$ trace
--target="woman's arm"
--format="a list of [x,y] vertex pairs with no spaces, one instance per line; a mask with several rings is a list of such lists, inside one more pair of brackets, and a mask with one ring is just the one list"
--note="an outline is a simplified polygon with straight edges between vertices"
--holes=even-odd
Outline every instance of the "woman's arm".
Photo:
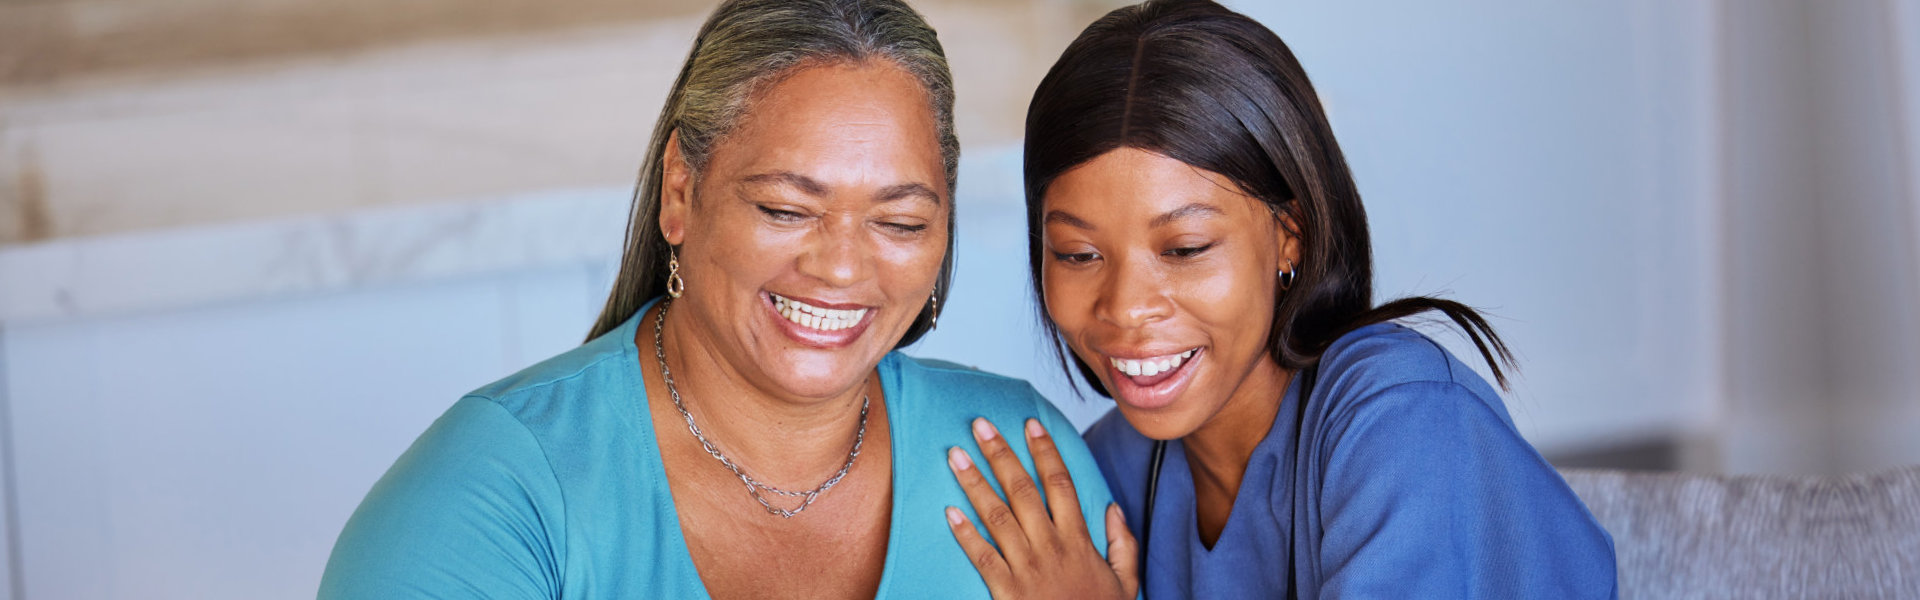
[[333,550],[317,595],[322,599],[396,598],[558,598],[563,514],[558,483],[535,437],[502,407],[486,398],[464,397],[429,428],[374,486],[345,526]]

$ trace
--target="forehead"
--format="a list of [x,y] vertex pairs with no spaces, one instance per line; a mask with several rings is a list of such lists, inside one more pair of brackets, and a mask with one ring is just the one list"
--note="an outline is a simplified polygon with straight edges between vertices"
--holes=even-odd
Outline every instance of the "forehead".
[[1122,220],[1150,220],[1195,203],[1220,209],[1217,215],[1239,219],[1265,213],[1263,202],[1243,192],[1225,176],[1198,168],[1160,154],[1124,146],[1103,154],[1061,174],[1048,187],[1043,199],[1045,211],[1063,210],[1087,222]]
[[754,94],[737,129],[714,148],[714,168],[744,176],[755,172],[784,171],[799,173],[834,186],[920,183],[944,193],[946,189],[937,118],[920,83],[907,72],[885,60],[805,66]]

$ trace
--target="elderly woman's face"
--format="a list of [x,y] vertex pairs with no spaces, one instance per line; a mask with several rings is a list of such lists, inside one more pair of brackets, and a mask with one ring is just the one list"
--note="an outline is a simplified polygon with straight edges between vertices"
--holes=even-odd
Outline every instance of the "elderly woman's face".
[[690,316],[695,334],[714,337],[706,343],[748,383],[780,395],[827,398],[859,385],[928,304],[948,243],[949,202],[935,115],[919,82],[895,65],[877,62],[804,68],[756,95],[738,128],[716,145],[704,170],[689,178],[676,153],[669,151],[660,225],[669,243],[677,244],[686,290],[673,312]]

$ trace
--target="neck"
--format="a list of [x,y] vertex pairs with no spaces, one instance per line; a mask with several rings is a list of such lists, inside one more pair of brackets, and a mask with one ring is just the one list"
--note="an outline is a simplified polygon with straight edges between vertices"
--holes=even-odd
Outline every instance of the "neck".
[[1285,389],[1292,375],[1270,358],[1263,358],[1232,392],[1223,408],[1194,431],[1181,439],[1196,488],[1196,498],[1205,513],[1208,505],[1231,507],[1254,451],[1270,431],[1284,398]]
[[[802,490],[812,488],[837,471],[845,462],[860,427],[863,394],[871,399],[869,422],[883,414],[877,373],[825,399],[796,397],[752,386],[739,368],[718,351],[709,336],[700,335],[692,315],[669,310],[663,333],[667,368],[671,371],[675,390],[704,437],[756,480],[782,488]],[[654,354],[654,312],[649,312],[635,337],[643,358],[657,373],[659,360]]]

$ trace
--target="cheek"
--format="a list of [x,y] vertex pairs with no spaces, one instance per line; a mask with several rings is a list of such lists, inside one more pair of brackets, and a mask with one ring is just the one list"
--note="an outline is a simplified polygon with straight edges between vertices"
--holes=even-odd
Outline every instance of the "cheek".
[[917,239],[903,240],[881,233],[872,233],[876,259],[885,275],[884,285],[892,296],[903,297],[928,292],[936,285],[940,267],[944,261],[948,238],[943,224],[938,224],[939,230],[930,225],[927,235]]
[[[1096,272],[1065,268],[1049,258],[1042,268],[1042,301],[1048,316],[1059,331],[1070,353],[1083,361],[1096,364],[1100,359],[1082,342],[1097,323],[1094,312],[1100,287]],[[1105,370],[1095,369],[1096,377],[1105,382],[1107,376]]]
[[780,269],[792,263],[792,258],[802,249],[801,240],[794,232],[781,232],[765,226],[754,215],[727,208],[709,208],[690,224],[685,245],[688,253],[692,254],[696,247],[705,253],[731,277],[751,279]]
[[1092,317],[1092,308],[1097,300],[1095,296],[1098,286],[1093,274],[1079,270],[1068,269],[1050,260],[1042,266],[1044,308],[1068,339],[1072,341]]
[[1192,315],[1208,327],[1217,341],[1229,341],[1234,346],[1261,346],[1270,327],[1277,286],[1271,275],[1254,266],[1260,263],[1249,256],[1220,262],[1217,268],[1195,270],[1186,274],[1178,288],[1177,301],[1184,311]]

